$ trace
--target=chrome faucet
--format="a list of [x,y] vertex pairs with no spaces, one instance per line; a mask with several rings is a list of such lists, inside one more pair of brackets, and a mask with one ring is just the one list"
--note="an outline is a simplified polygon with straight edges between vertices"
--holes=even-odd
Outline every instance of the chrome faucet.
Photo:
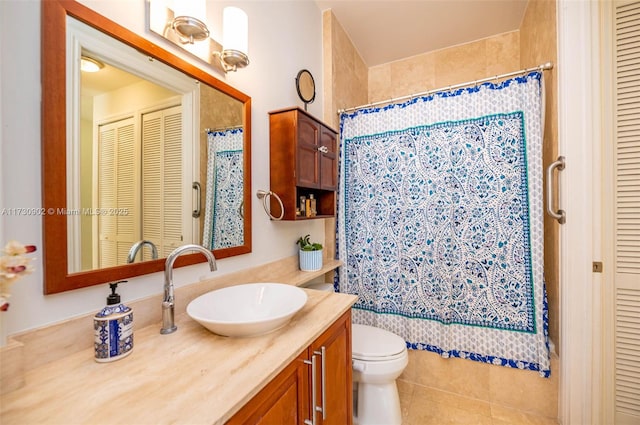
[[173,266],[178,256],[188,251],[197,251],[201,253],[207,258],[211,271],[216,271],[217,267],[215,258],[212,252],[202,246],[194,244],[188,244],[179,247],[169,254],[165,262],[164,281],[164,298],[162,304],[162,319],[163,323],[160,332],[162,334],[170,334],[177,330],[174,320],[174,287],[172,278]]
[[126,260],[128,264],[134,262],[138,251],[145,245],[149,245],[151,247],[151,251],[152,259],[158,259],[158,254],[156,246],[151,241],[147,240],[141,240],[132,245],[130,249]]

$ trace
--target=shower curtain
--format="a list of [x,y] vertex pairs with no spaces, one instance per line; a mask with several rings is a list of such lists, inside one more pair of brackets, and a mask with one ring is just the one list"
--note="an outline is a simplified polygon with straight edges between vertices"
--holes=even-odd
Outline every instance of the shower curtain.
[[223,130],[209,131],[207,139],[207,171],[204,226],[203,233],[203,246],[212,249],[217,249],[238,246],[244,244],[244,222],[242,208],[243,197],[237,195],[243,193],[243,145],[244,137],[242,128],[232,128]]
[[446,357],[457,357],[540,372],[541,376],[549,376],[548,319],[543,273],[542,137],[544,122],[542,73],[534,72],[499,83],[486,83],[474,87],[442,92],[383,107],[363,109],[341,115],[341,147],[337,234],[338,256],[344,263],[336,278],[336,290],[359,296],[353,311],[354,323],[368,324],[392,331],[405,339],[409,348],[428,350]]

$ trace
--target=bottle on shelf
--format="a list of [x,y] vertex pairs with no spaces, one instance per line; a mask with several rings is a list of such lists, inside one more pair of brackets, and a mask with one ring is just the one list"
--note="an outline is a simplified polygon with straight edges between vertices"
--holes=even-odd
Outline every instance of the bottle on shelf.
[[317,201],[315,198],[314,194],[310,194],[309,197],[310,204],[311,216],[314,217],[317,215]]
[[299,208],[301,217],[302,216],[307,216],[306,207],[306,198],[305,196],[301,196],[299,197],[300,203]]

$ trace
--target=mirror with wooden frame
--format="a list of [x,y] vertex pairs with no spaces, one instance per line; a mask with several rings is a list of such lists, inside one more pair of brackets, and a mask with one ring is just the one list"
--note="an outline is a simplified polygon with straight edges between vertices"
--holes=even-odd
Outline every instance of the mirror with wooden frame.
[[[175,248],[186,243],[196,243],[211,249],[217,259],[251,252],[251,98],[191,64],[73,0],[49,0],[42,3],[42,165],[43,189],[44,293],[51,294],[164,270],[165,257]],[[206,261],[201,254],[180,256],[177,267]],[[88,74],[80,69],[83,61],[90,62],[100,71]]]

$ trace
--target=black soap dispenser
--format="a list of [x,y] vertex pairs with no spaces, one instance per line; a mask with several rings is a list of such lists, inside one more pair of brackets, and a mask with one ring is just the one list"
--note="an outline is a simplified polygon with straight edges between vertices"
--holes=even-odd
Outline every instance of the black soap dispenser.
[[130,354],[133,348],[133,313],[131,308],[121,303],[120,295],[116,293],[118,284],[126,282],[127,281],[118,281],[120,282],[110,283],[111,293],[107,297],[107,305],[99,312],[94,317],[95,345],[95,360],[98,362],[108,362],[122,358]]

